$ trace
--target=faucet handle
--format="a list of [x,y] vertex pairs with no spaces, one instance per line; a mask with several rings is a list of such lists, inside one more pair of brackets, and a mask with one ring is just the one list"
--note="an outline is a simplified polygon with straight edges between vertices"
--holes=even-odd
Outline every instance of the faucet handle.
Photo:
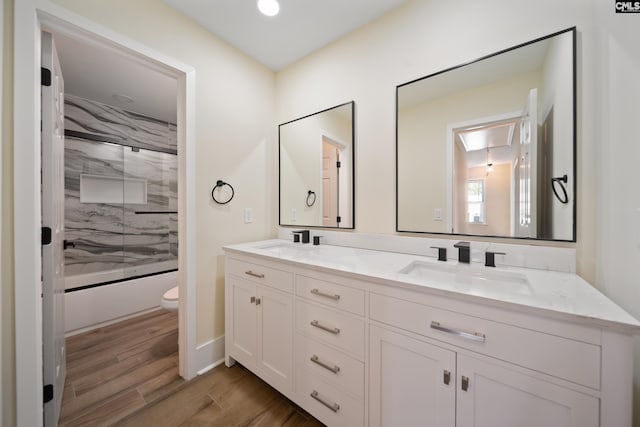
[[434,249],[438,249],[438,261],[442,261],[446,262],[447,260],[447,248],[445,247],[431,246],[430,248]]
[[485,266],[488,267],[496,267],[495,262],[495,255],[505,255],[507,254],[503,252],[499,252],[487,251],[485,254]]

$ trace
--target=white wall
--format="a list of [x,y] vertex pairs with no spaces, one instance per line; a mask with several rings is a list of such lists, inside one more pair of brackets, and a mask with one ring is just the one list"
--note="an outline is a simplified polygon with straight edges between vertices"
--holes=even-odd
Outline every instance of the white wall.
[[[59,4],[89,19],[193,67],[196,72],[195,92],[196,96],[196,221],[197,343],[201,344],[224,334],[224,260],[222,246],[233,243],[269,238],[275,235],[277,219],[274,215],[277,197],[275,189],[276,175],[276,135],[274,111],[275,93],[274,73],[158,0],[56,0]],[[229,183],[236,189],[233,201],[226,205],[217,205],[210,197],[211,190],[219,178]],[[254,219],[253,224],[244,224],[242,212],[245,207],[253,207]]]
[[[640,156],[640,144],[638,128],[640,113],[640,16],[636,14],[614,14],[612,3],[604,0],[596,0],[596,36],[598,44],[598,58],[593,64],[598,77],[597,93],[594,102],[599,108],[597,136],[600,174],[595,190],[598,195],[598,263],[597,286],[611,298],[637,318],[640,318],[640,215],[640,179],[638,175]],[[640,340],[636,339],[636,348],[634,384],[635,425],[640,427]]]

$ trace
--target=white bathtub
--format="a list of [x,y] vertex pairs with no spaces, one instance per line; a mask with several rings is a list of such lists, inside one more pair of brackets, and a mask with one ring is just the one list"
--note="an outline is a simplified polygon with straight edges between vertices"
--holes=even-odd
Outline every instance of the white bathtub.
[[[81,289],[65,293],[65,330],[67,335],[72,335],[99,327],[159,308],[162,295],[169,289],[178,285],[178,276],[177,271],[173,271],[94,287]],[[123,279],[125,272],[119,271],[104,272],[66,277],[64,286],[69,289]],[[136,274],[148,274],[141,271],[135,271]],[[125,273],[130,276],[132,270]]]

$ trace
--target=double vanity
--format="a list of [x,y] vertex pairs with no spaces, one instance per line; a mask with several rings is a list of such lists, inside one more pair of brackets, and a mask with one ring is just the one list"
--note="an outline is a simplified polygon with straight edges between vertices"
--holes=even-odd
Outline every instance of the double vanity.
[[633,359],[632,336],[640,332],[640,323],[574,273],[515,267],[487,267],[473,259],[469,265],[456,260],[438,261],[435,257],[340,246],[294,243],[284,239],[226,246],[226,365],[231,366],[236,360],[328,426],[549,426],[602,427],[631,425]]

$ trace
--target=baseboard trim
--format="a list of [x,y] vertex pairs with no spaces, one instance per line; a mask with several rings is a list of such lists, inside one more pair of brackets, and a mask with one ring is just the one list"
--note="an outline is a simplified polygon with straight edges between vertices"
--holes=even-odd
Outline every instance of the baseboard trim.
[[224,335],[199,345],[196,348],[195,360],[196,364],[195,368],[198,375],[201,375],[221,364],[224,363],[225,345]]

